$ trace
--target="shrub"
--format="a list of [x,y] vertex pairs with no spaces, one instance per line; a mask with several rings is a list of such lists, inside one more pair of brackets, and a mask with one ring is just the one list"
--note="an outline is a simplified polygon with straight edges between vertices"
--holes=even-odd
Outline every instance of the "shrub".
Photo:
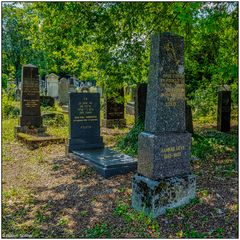
[[17,107],[15,103],[12,99],[12,97],[7,95],[5,91],[3,89],[2,94],[2,115],[4,119],[9,118],[13,118],[17,117],[20,113],[20,111],[19,107]]
[[127,135],[118,142],[117,147],[119,149],[128,154],[133,156],[137,154],[138,146],[138,136],[143,130],[144,132],[144,122],[140,117],[133,127],[127,134]]

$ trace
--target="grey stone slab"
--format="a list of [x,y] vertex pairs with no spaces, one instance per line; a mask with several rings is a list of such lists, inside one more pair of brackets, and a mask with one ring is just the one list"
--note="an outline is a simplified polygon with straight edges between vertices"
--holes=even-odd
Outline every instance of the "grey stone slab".
[[123,154],[109,148],[104,148],[100,149],[95,149],[76,151],[74,151],[68,155],[92,167],[101,175],[106,178],[113,176],[127,173],[131,171],[135,171],[137,168],[137,160],[125,154]]
[[137,210],[142,211],[147,215],[154,217],[158,217],[160,215],[165,213],[167,209],[175,208],[189,203],[191,199],[195,198],[196,192],[196,179],[195,175],[189,174],[190,175],[177,176],[160,180],[153,180],[143,176],[139,174],[135,174],[133,178],[132,185],[132,207]]
[[142,132],[139,136],[138,141],[138,172],[145,176],[153,179],[157,179],[166,177],[170,177],[183,174],[190,173],[191,141],[191,134],[187,133],[168,133],[157,135],[150,133],[146,132]]

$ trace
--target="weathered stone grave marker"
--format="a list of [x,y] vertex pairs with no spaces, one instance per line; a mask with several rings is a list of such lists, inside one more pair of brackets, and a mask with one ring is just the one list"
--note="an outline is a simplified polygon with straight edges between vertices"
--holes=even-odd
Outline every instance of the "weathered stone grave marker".
[[43,145],[50,142],[64,142],[65,139],[57,137],[51,136],[45,133],[46,129],[42,124],[42,119],[40,109],[39,81],[38,68],[33,65],[29,64],[23,66],[22,70],[21,99],[21,111],[19,123],[19,126],[15,128],[15,137],[20,140],[28,144],[31,148],[35,148],[39,146],[39,145]]
[[218,93],[218,107],[217,126],[217,130],[223,132],[229,132],[230,130],[231,109],[231,94],[230,87],[226,85],[225,84],[224,89],[221,88]]
[[132,206],[136,209],[156,217],[161,214],[165,213],[166,209],[176,207],[188,203],[191,199],[195,197],[196,180],[190,169],[191,143],[191,134],[186,132],[185,115],[185,96],[183,50],[183,38],[170,33],[163,33],[161,34],[155,34],[152,38],[152,42],[150,62],[149,81],[147,93],[147,100],[145,120],[145,131],[139,134],[138,143],[138,173],[134,176],[132,186]]
[[70,136],[67,147],[66,151],[66,155],[72,158],[76,159],[93,167],[94,167],[99,174],[106,178],[119,174],[123,174],[136,169],[137,165],[136,159],[134,159],[124,154],[119,153],[111,149],[104,146],[102,138],[100,135],[100,93],[70,93],[70,100],[69,104],[70,108],[69,114],[70,124]]
[[52,73],[46,76],[47,84],[47,95],[52,97],[57,98],[58,96],[58,81],[59,77],[56,74]]
[[[102,122],[102,125],[107,128],[114,128],[115,126],[120,127],[125,127],[126,125],[126,120],[124,114],[124,103],[119,103],[114,99],[116,98],[110,98],[106,96],[105,98],[104,111],[104,118]],[[125,89],[121,88],[118,93],[123,99],[124,97],[124,90]]]
[[131,87],[129,87],[125,89],[125,93],[129,92],[130,94],[130,100],[131,101],[127,102],[126,107],[126,114],[134,115],[135,113],[135,88]]
[[69,100],[69,81],[65,78],[61,78],[59,82],[59,102],[61,105],[65,105],[68,104]]

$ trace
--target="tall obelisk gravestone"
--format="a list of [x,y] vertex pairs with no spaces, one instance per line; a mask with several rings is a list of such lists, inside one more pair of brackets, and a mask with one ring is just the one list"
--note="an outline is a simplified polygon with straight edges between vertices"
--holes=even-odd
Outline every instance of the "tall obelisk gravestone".
[[191,145],[191,134],[186,131],[185,116],[185,92],[184,69],[184,45],[182,37],[168,33],[155,34],[152,38],[149,78],[149,83],[147,93],[147,100],[145,122],[145,131],[139,134],[138,145],[138,172],[133,178],[132,189],[133,187],[132,200],[132,206],[136,209],[156,217],[161,214],[165,213],[166,209],[176,207],[189,202],[195,195],[196,182],[195,176],[191,174],[190,167]]
[[20,126],[16,127],[16,132],[25,132],[42,133],[47,129],[43,127],[42,126],[42,119],[40,110],[40,106],[39,83],[39,78],[38,69],[35,65],[27,64],[29,65],[24,65],[22,68],[22,73],[21,96],[21,112],[19,124]]

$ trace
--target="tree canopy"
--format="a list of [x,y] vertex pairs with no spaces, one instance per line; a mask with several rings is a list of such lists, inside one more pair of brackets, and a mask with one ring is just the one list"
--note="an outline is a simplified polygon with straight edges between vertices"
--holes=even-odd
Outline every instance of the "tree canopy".
[[13,77],[20,78],[21,65],[30,62],[40,68],[41,75],[53,72],[60,74],[73,74],[83,80],[95,79],[99,85],[115,88],[124,85],[147,81],[149,67],[150,45],[150,36],[155,32],[173,32],[184,37],[185,45],[185,74],[188,99],[203,99],[205,94],[214,95],[219,85],[230,84],[233,92],[233,101],[237,104],[238,62],[238,2],[219,2],[215,3],[209,2],[26,2],[24,3],[3,3],[2,27],[3,31],[2,48],[3,63],[2,72]]

